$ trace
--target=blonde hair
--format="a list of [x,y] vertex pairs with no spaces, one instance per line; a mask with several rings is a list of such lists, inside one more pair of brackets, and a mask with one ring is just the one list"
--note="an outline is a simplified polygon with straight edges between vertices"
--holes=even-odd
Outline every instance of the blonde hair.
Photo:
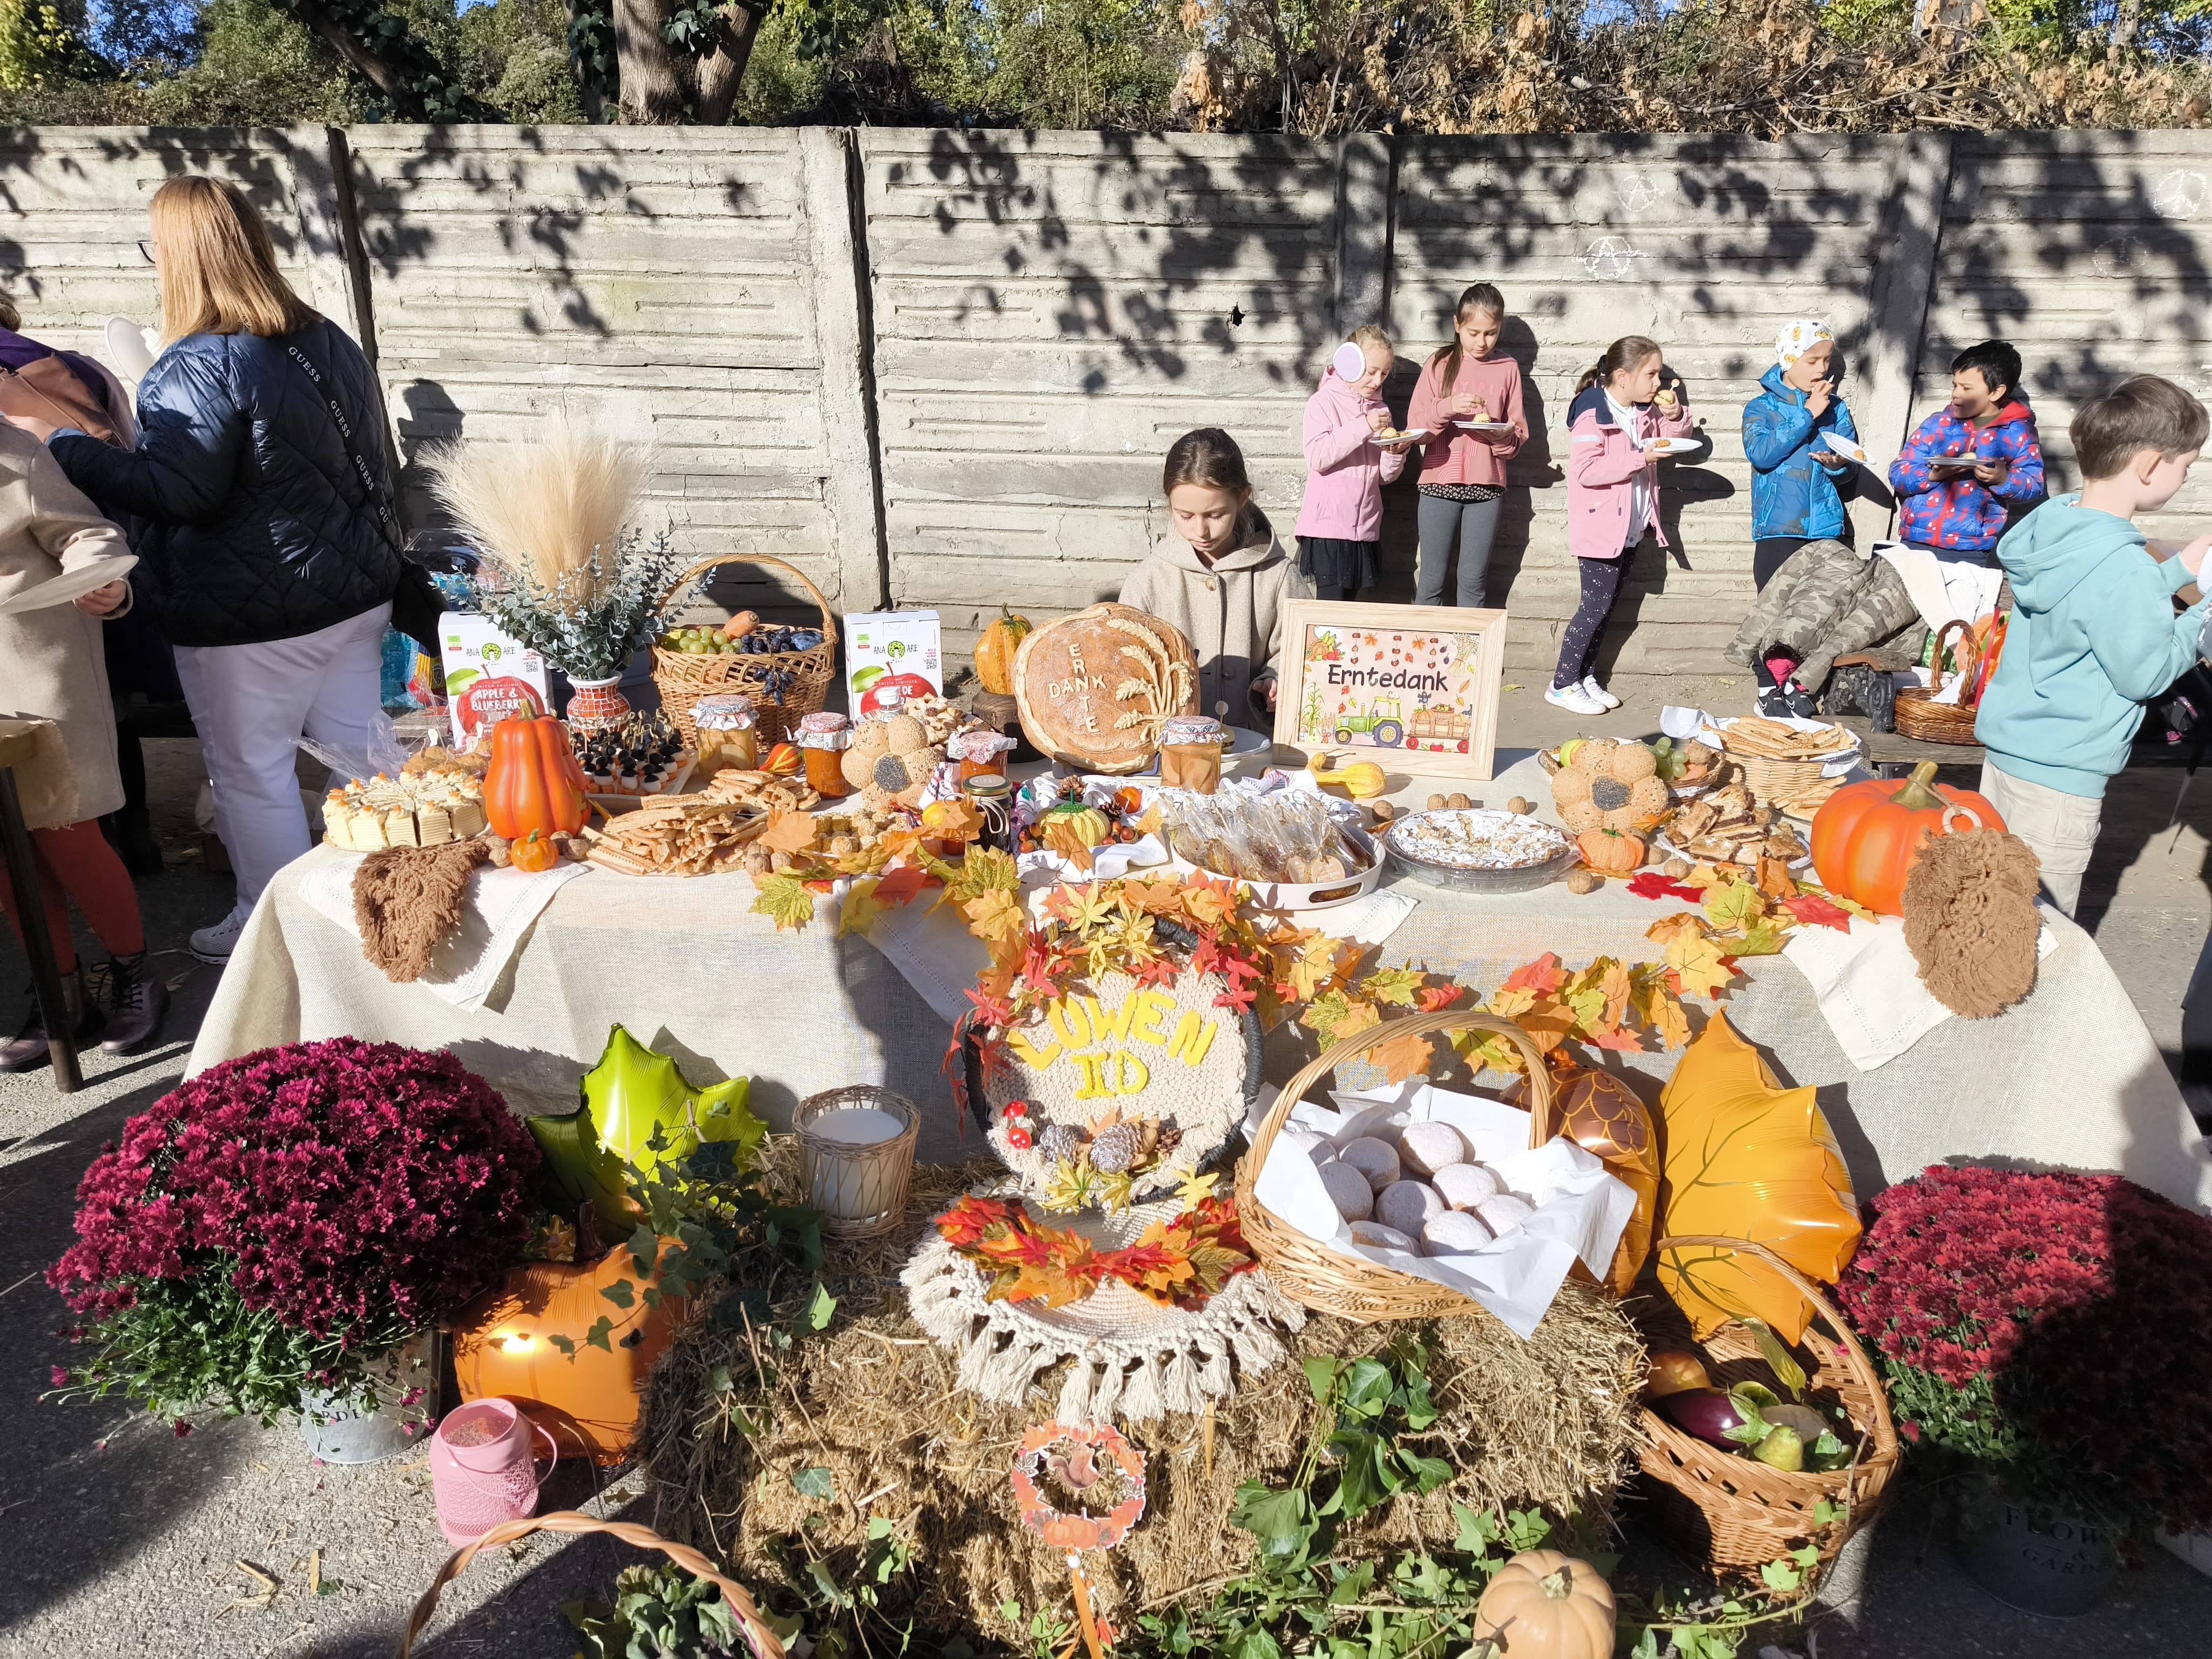
[[149,218],[160,255],[158,268],[164,343],[197,333],[248,333],[264,337],[291,335],[318,319],[318,313],[299,299],[277,268],[273,244],[264,221],[242,192],[226,180],[187,175],[167,182],[152,198]]
[[1394,343],[1386,331],[1378,325],[1370,324],[1357,327],[1348,337],[1349,343],[1364,349],[1375,347],[1395,355]]

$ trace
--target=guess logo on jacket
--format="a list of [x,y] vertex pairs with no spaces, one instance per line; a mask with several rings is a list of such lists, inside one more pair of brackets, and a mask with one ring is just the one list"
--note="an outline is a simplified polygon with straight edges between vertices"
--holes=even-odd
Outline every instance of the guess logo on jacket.
[[[1985,428],[1962,422],[1948,405],[1925,419],[1890,469],[1890,481],[1899,499],[1899,537],[1907,543],[1925,547],[1984,552],[1994,548],[2005,532],[2012,509],[2031,507],[2045,495],[2045,477],[2033,414],[2025,404],[2014,400],[2005,405]],[[1951,456],[1970,456],[1984,464],[2002,459],[2010,464],[2007,477],[1996,486],[1985,485],[1971,472],[1932,473],[1929,464]]]

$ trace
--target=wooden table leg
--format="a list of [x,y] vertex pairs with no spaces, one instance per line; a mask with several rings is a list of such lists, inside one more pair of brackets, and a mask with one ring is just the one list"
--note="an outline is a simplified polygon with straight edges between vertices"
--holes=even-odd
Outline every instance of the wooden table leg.
[[34,862],[31,841],[23,817],[12,768],[0,767],[0,845],[15,902],[15,911],[32,969],[34,990],[46,1028],[56,1087],[63,1093],[76,1091],[82,1081]]

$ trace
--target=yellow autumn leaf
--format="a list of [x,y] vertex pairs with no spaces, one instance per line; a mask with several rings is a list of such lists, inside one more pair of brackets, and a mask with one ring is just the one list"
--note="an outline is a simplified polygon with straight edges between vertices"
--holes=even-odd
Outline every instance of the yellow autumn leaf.
[[1389,1083],[1396,1084],[1428,1072],[1434,1052],[1426,1036],[1412,1034],[1400,1036],[1370,1049],[1364,1058],[1383,1070]]
[[1665,961],[1676,974],[1684,994],[1711,999],[1735,976],[1732,970],[1723,964],[1722,949],[1708,937],[1679,934],[1666,945]]
[[1026,915],[1014,895],[1002,889],[994,889],[962,906],[969,932],[988,942],[1002,942],[1020,938],[1026,924]]
[[845,896],[841,908],[837,934],[841,938],[852,934],[866,935],[884,908],[875,903],[873,895],[879,883],[873,876],[854,880]]

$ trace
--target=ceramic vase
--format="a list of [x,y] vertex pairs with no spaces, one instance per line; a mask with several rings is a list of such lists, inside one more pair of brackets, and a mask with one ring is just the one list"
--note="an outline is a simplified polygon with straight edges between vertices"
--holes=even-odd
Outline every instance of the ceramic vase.
[[587,732],[619,726],[631,713],[631,706],[619,689],[620,676],[599,679],[570,679],[573,694],[564,718],[573,730]]

